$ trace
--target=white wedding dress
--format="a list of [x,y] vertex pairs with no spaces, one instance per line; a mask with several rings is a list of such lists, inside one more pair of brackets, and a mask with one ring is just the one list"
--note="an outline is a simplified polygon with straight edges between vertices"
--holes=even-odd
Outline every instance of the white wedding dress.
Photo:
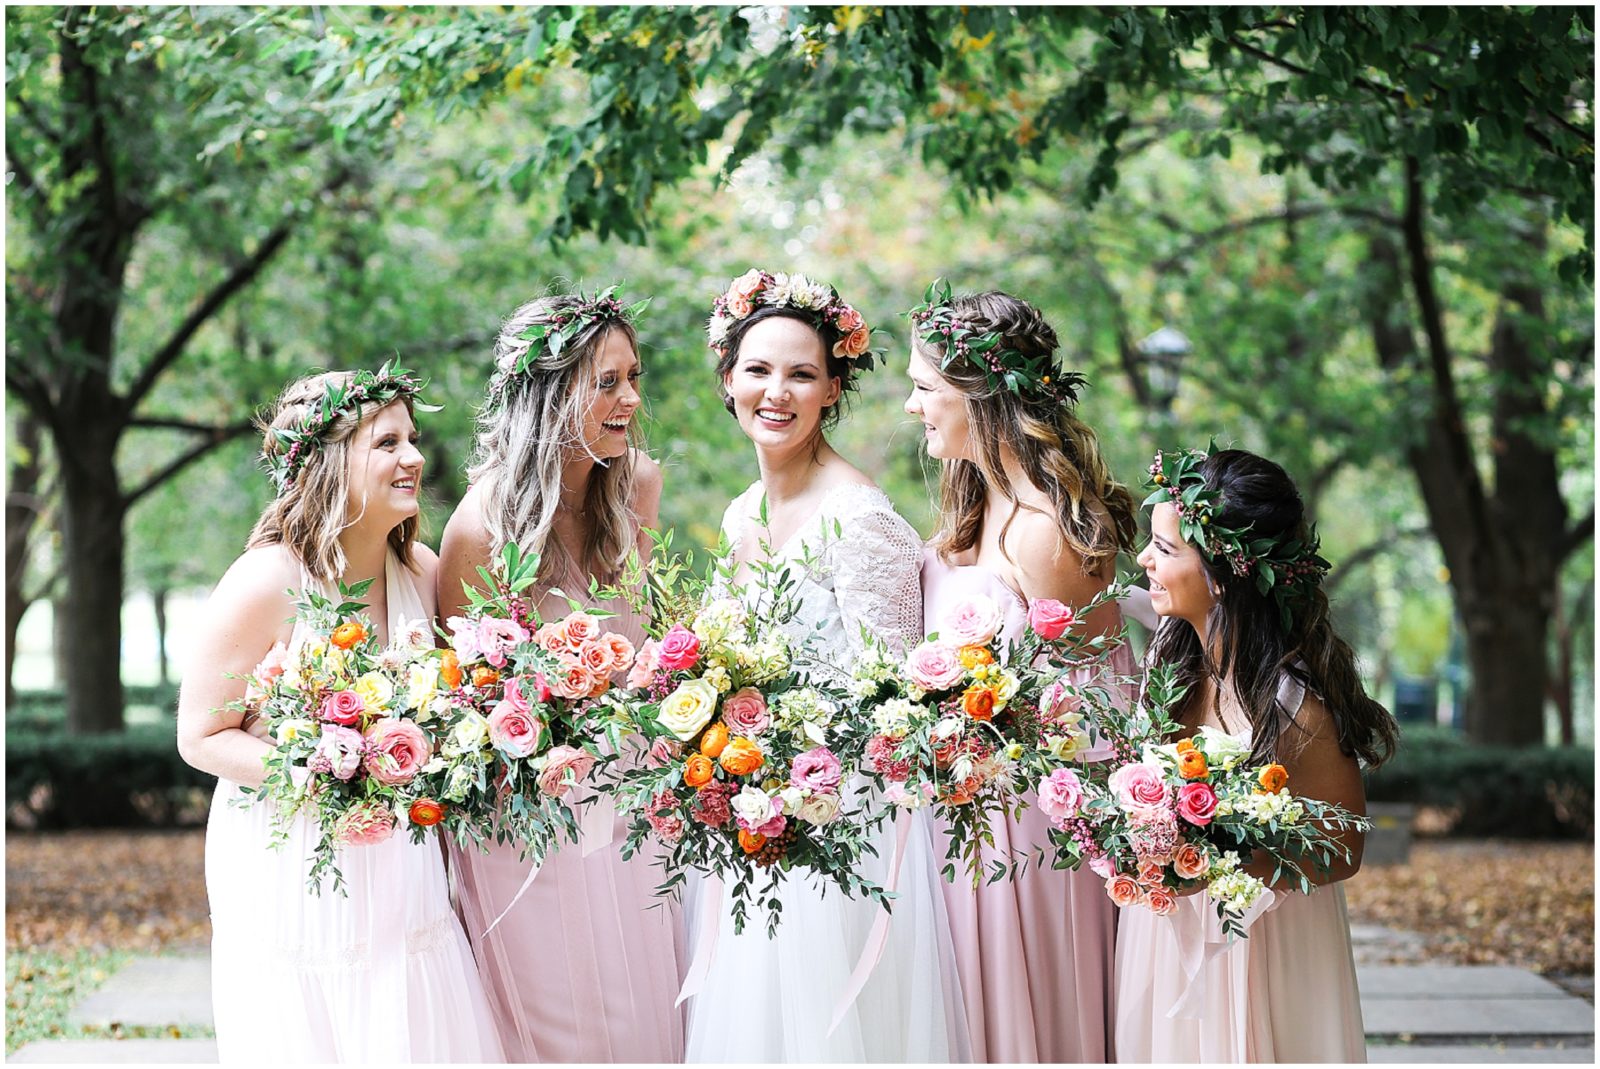
[[[791,874],[780,890],[782,921],[770,940],[762,913],[752,911],[738,936],[724,899],[711,963],[698,993],[690,1001],[685,1060],[692,1062],[956,1062],[970,1061],[970,1048],[927,810],[913,814],[885,949],[870,979],[830,1036],[830,1024],[882,908],[870,900],[847,897],[832,883]],[[823,659],[844,668],[859,649],[862,625],[900,650],[920,640],[922,541],[879,488],[846,483],[829,491],[814,514],[773,556],[774,561],[798,563],[806,546],[815,559],[810,569],[794,568],[800,613],[783,628],[794,641],[816,634]],[[748,520],[758,513],[763,491],[758,482],[733,501],[724,515],[723,530],[735,550]],[[879,855],[863,857],[862,875],[882,885],[897,841],[894,823],[885,823],[873,840]],[[696,948],[709,893],[704,881],[690,877],[683,910],[690,948]]]
[[[340,895],[326,876],[319,895],[307,889],[307,870],[318,835],[316,823],[301,813],[290,826],[286,844],[270,846],[274,816],[267,802],[238,807],[239,785],[220,778],[211,806],[206,833],[205,870],[212,925],[212,994],[219,1061],[251,1064],[504,1062],[504,1056],[465,934],[451,906],[442,849],[434,836],[416,844],[403,826],[381,845],[339,848],[336,858],[348,895]],[[392,637],[405,622],[427,618],[412,576],[390,550],[385,563],[389,633]],[[304,624],[295,623],[294,639],[302,637]]]

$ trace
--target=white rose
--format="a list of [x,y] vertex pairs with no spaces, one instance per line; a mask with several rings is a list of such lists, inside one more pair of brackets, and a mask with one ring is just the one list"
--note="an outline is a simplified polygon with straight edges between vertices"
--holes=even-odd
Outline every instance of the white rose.
[[423,710],[437,694],[438,671],[432,663],[411,663],[408,669],[406,706],[412,709]]
[[757,826],[767,823],[772,818],[772,800],[766,793],[758,788],[746,786],[729,801],[734,815],[746,824]]
[[471,711],[464,711],[451,731],[451,740],[456,749],[465,753],[475,752],[488,746],[490,742],[488,722],[481,714]]
[[799,818],[811,824],[820,826],[831,822],[839,813],[840,803],[838,795],[825,793],[814,793],[805,799],[798,812]]
[[316,726],[310,719],[296,718],[283,721],[274,727],[273,734],[281,743],[290,743],[302,738],[314,736],[317,731]]
[[714,685],[703,678],[690,680],[683,683],[661,703],[656,719],[658,723],[681,741],[690,741],[710,720],[715,710],[718,694]]
[[783,808],[783,814],[790,817],[800,810],[805,799],[805,793],[802,789],[792,786],[780,790],[777,796]]

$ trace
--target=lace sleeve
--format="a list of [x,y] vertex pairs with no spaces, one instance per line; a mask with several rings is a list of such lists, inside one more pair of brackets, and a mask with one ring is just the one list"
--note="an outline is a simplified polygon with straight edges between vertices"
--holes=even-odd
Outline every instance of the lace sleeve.
[[915,645],[923,635],[921,582],[922,542],[914,529],[885,500],[861,511],[838,516],[842,534],[828,547],[835,589],[846,637],[852,651],[860,650],[862,626],[878,636],[899,653]]

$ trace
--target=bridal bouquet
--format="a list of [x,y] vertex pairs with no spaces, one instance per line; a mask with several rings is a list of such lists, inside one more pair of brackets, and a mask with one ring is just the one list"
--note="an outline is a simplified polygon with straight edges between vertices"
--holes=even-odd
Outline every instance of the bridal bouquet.
[[711,586],[678,561],[664,566],[659,554],[651,561],[650,582],[658,623],[642,647],[627,683],[635,692],[624,708],[630,726],[652,740],[652,762],[624,772],[617,790],[622,805],[634,814],[623,853],[629,858],[652,840],[661,844],[667,877],[657,893],[675,895],[690,868],[721,879],[730,886],[735,929],[742,930],[751,905],[766,910],[769,935],[781,920],[773,904],[781,879],[794,872],[816,872],[849,893],[883,899],[883,891],[855,873],[868,830],[862,813],[846,796],[860,739],[847,720],[848,694],[803,672],[808,647],[793,647],[779,626],[792,610],[786,575],[758,569],[761,612],[753,612],[737,599],[707,595]]
[[359,613],[370,580],[348,587],[341,584],[339,603],[309,589],[296,600],[298,618],[306,625],[289,648],[276,644],[249,678],[245,698],[230,707],[259,714],[278,745],[265,759],[267,774],[259,789],[241,788],[248,804],[266,800],[275,804],[273,843],[281,848],[297,814],[306,810],[320,831],[307,881],[319,894],[324,875],[331,874],[335,889],[343,893],[343,877],[334,860],[337,847],[373,845],[387,840],[401,822],[409,824],[418,839],[445,814],[427,795],[423,772],[437,750],[448,711],[438,686],[444,663],[423,620],[408,624],[381,649],[369,619]]
[[[1117,636],[1084,636],[1079,619],[1121,594],[1114,584],[1078,613],[1058,601],[1043,598],[1030,603],[1027,630],[1018,640],[1001,640],[1002,610],[982,594],[958,603],[941,620],[939,629],[901,659],[874,641],[854,666],[852,688],[860,719],[872,727],[862,750],[862,763],[890,806],[915,809],[932,804],[951,830],[944,876],[953,881],[958,859],[978,881],[983,847],[995,845],[988,821],[996,810],[1021,814],[1024,795],[1057,768],[1070,766],[1091,743],[1089,711],[1114,702],[1104,682],[1079,683],[1122,639]],[[990,883],[1015,870],[1022,858],[996,859]]]
[[1086,773],[1067,769],[1054,770],[1039,787],[1039,806],[1051,817],[1059,864],[1075,866],[1084,861],[1107,881],[1107,893],[1120,906],[1141,905],[1162,916],[1176,911],[1179,892],[1200,886],[1214,902],[1225,932],[1243,935],[1242,918],[1267,885],[1243,868],[1258,850],[1272,857],[1274,883],[1289,875],[1306,893],[1314,888],[1305,866],[1326,870],[1336,858],[1348,860],[1348,851],[1333,835],[1344,830],[1365,829],[1368,822],[1340,807],[1292,794],[1282,764],[1251,762],[1249,744],[1216,728],[1204,727],[1192,738],[1169,742],[1177,729],[1167,712],[1183,696],[1170,667],[1150,672],[1143,709],[1102,711],[1099,726],[1117,756]]

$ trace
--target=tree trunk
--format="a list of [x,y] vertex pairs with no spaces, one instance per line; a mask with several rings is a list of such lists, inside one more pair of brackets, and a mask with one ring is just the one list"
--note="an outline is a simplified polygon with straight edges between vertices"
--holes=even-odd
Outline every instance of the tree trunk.
[[8,707],[15,702],[14,670],[18,632],[21,620],[31,602],[26,586],[27,569],[34,530],[42,511],[43,503],[39,500],[42,436],[40,422],[28,412],[18,411],[14,416],[15,441],[13,445],[14,464],[9,473],[5,510],[5,696]]
[[121,617],[124,577],[124,506],[119,490],[115,459],[117,428],[85,421],[70,441],[57,441],[63,481],[63,553],[66,563],[66,594],[62,604],[64,632],[69,642],[73,669],[66,681],[68,730],[79,733],[111,732],[123,729],[123,686],[120,671]]
[[158,585],[151,593],[156,626],[156,654],[159,684],[163,687],[169,686],[170,681],[167,654],[167,600],[169,592],[164,585]]
[[1560,745],[1575,746],[1575,728],[1573,702],[1573,659],[1574,629],[1570,621],[1558,577],[1553,603],[1554,611],[1552,621],[1554,645],[1554,665],[1549,675],[1548,694],[1556,709],[1559,728]]

